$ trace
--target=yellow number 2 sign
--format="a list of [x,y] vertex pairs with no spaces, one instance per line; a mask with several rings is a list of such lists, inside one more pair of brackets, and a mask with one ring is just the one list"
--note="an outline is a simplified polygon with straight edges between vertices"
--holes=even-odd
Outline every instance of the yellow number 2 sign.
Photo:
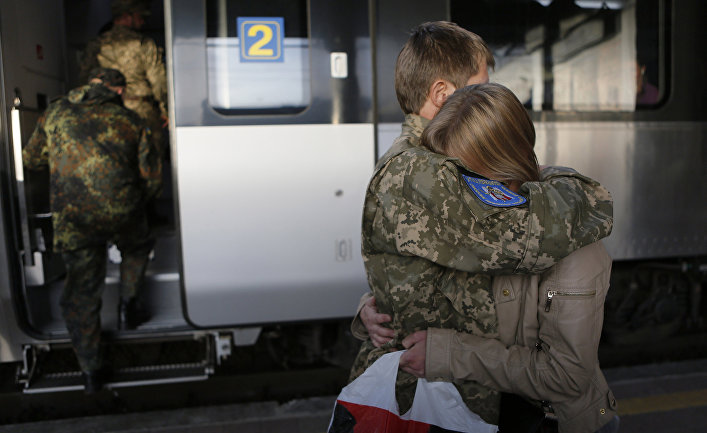
[[284,18],[280,17],[238,17],[237,21],[238,35],[240,43],[240,58],[241,62],[283,62],[284,22]]

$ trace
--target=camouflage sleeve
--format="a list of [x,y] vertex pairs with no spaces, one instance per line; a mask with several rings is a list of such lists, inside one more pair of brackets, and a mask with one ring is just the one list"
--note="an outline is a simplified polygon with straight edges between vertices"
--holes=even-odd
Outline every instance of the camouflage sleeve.
[[396,247],[400,253],[422,257],[444,266],[469,272],[484,272],[493,274],[536,273],[543,271],[573,251],[607,236],[612,228],[612,202],[609,193],[598,183],[576,173],[567,173],[553,177],[544,182],[531,182],[523,185],[522,189],[530,204],[507,208],[492,207],[481,202],[464,184],[454,163],[447,161],[440,166],[421,159],[412,163],[420,166],[409,168],[402,194],[408,203],[398,210],[394,218]]
[[530,250],[529,260],[521,270],[534,273],[548,268],[558,261],[574,251],[610,235],[613,227],[613,202],[610,192],[597,182],[568,168],[550,167],[542,171],[543,182],[528,182],[521,187],[523,191],[529,192],[531,218],[538,223],[540,229]]
[[139,147],[139,162],[140,176],[145,182],[146,194],[148,199],[158,196],[161,192],[162,186],[162,162],[159,150],[152,139],[149,128],[143,128],[141,135]]
[[367,340],[369,336],[360,314],[365,302],[373,296],[371,292],[366,292],[361,298],[354,317],[350,326],[350,330],[353,336],[358,339],[363,341]]
[[38,120],[35,128],[27,144],[23,150],[23,163],[26,169],[35,170],[40,169],[48,164],[49,149],[48,148],[47,137],[44,128],[46,117],[43,113]]
[[153,40],[145,38],[142,43],[142,51],[147,80],[149,81],[154,99],[158,102],[161,113],[164,117],[167,117],[167,94],[166,71],[162,56],[164,51],[157,46]]

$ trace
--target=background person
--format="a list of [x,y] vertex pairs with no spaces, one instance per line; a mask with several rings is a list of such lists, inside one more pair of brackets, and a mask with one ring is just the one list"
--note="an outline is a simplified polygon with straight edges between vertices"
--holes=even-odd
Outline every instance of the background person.
[[111,11],[113,18],[112,26],[87,44],[80,68],[80,76],[83,81],[90,71],[97,67],[112,68],[120,71],[126,78],[126,86],[123,98],[125,106],[140,115],[152,132],[152,138],[162,149],[163,157],[167,157],[166,147],[163,142],[164,138],[163,129],[167,123],[167,94],[166,71],[163,59],[163,50],[156,45],[155,41],[139,33],[145,22],[145,18],[150,14],[149,1],[143,0],[111,0]]
[[101,389],[104,379],[100,349],[100,316],[102,291],[106,271],[107,241],[113,241],[121,251],[119,322],[120,328],[133,328],[147,318],[137,298],[143,283],[149,253],[153,245],[144,211],[145,203],[158,194],[161,187],[161,159],[147,129],[138,115],[124,107],[120,96],[125,89],[125,78],[118,70],[98,68],[89,74],[89,84],[74,89],[65,96],[50,104],[41,117],[23,153],[24,164],[31,169],[48,165],[50,174],[50,201],[54,233],[53,244],[55,252],[61,252],[67,272],[60,302],[63,314],[84,379],[86,393],[94,393]]
[[636,60],[636,103],[639,105],[655,105],[659,100],[659,89],[647,80],[646,73],[646,65],[640,63]]

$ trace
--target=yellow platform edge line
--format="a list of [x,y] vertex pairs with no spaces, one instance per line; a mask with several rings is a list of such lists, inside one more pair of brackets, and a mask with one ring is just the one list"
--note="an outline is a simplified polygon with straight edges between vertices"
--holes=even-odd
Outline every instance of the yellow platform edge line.
[[619,415],[636,415],[646,413],[669,411],[694,407],[707,406],[707,389],[693,391],[670,393],[653,396],[618,400],[618,411]]

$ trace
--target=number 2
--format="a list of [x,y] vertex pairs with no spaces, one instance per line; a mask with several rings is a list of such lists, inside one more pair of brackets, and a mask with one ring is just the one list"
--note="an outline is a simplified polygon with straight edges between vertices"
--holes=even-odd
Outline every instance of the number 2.
[[273,56],[273,49],[267,48],[268,49],[261,48],[265,45],[270,42],[273,36],[272,28],[268,26],[260,24],[251,26],[248,30],[248,36],[255,36],[259,33],[263,34],[260,39],[254,42],[248,50],[248,56]]

